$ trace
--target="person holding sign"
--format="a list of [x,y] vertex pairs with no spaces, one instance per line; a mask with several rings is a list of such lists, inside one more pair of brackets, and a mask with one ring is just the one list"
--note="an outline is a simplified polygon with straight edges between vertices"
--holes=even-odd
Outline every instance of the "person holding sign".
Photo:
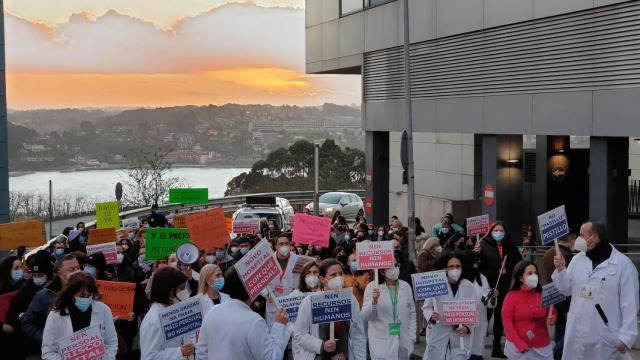
[[202,295],[203,313],[206,315],[213,307],[229,300],[230,296],[220,291],[224,286],[225,280],[220,269],[217,265],[207,264],[201,270],[198,285],[198,295]]
[[533,360],[553,360],[553,350],[548,333],[547,326],[554,326],[557,319],[552,307],[542,308],[542,288],[539,282],[537,265],[524,259],[514,267],[510,290],[506,296],[502,309],[502,317],[506,335],[506,340],[504,353],[510,359]]
[[475,329],[473,324],[461,324],[454,326],[441,324],[440,312],[442,308],[440,302],[444,300],[475,300],[475,289],[473,284],[464,277],[462,264],[463,260],[462,252],[446,252],[436,261],[436,270],[446,269],[448,284],[448,294],[435,298],[425,300],[422,310],[425,318],[429,321],[430,330],[427,334],[427,347],[422,359],[435,360],[451,359],[456,360],[467,360],[467,354],[471,345],[470,333]]
[[[275,256],[281,270],[281,272],[269,285],[276,297],[288,296],[297,286],[299,279],[299,274],[294,274],[293,272],[298,256],[290,252],[290,236],[287,234],[279,234],[274,243],[274,247],[276,251]],[[276,311],[276,305],[271,297],[268,298],[266,309],[266,319],[269,326],[273,324],[274,318]]]
[[[364,324],[355,298],[351,293],[351,321],[338,321],[331,324],[312,324],[311,296],[307,297],[300,305],[297,319],[295,323],[293,355],[295,360],[336,359],[366,360],[366,337],[364,331]],[[342,264],[337,260],[330,258],[321,262],[319,268],[319,276],[323,291],[336,290],[342,289],[344,284]],[[332,335],[331,326],[334,330]]]
[[471,355],[470,360],[482,359],[485,346],[485,337],[487,336],[488,324],[488,318],[487,313],[488,309],[492,309],[496,307],[498,291],[490,288],[487,278],[479,272],[480,255],[472,251],[466,251],[464,255],[467,259],[462,265],[467,267],[464,272],[465,278],[472,282],[476,291],[475,299],[477,300],[478,315],[477,313],[478,322],[476,328],[472,335]]
[[398,252],[396,252],[395,266],[393,268],[373,271],[379,271],[379,284],[370,283],[366,286],[362,311],[363,320],[368,323],[369,349],[371,360],[398,359],[407,360],[413,352],[416,335],[416,314],[412,287],[407,282],[398,279],[400,271],[399,266]]
[[100,330],[100,335],[105,348],[105,359],[115,359],[118,348],[118,341],[111,311],[108,306],[96,299],[100,296],[95,279],[85,273],[80,272],[71,276],[67,284],[59,294],[53,309],[49,314],[44,328],[42,346],[42,359],[58,360],[63,358],[60,352],[59,341],[72,335],[72,334],[88,327],[97,326]]

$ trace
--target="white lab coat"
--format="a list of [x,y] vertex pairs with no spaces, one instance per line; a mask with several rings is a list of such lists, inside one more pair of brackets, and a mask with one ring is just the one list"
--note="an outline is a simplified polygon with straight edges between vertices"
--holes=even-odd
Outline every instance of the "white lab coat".
[[495,308],[495,303],[488,301],[486,306],[481,302],[482,296],[487,297],[487,296],[491,290],[487,279],[484,275],[480,274],[482,285],[475,281],[473,283],[475,290],[475,297],[478,301],[477,316],[478,322],[475,326],[475,330],[472,335],[472,343],[470,351],[470,355],[482,355],[485,347],[485,337],[487,336],[488,324],[488,317],[487,308]]
[[[300,305],[295,326],[293,346],[293,352],[294,360],[314,360],[316,356],[322,353],[322,345],[324,341],[319,338],[319,325],[312,324],[311,303],[311,295],[304,299]],[[352,318],[349,330],[349,360],[366,360],[366,338],[364,330],[364,322],[361,316],[357,300],[352,294]]]
[[283,358],[285,349],[289,339],[289,333],[285,325],[276,322],[269,330],[264,320],[245,303],[235,298],[214,307],[205,317],[201,329],[196,349],[197,360],[279,360]]
[[[639,308],[639,295],[638,272],[629,258],[614,248],[610,257],[593,269],[591,261],[583,251],[574,257],[565,271],[554,271],[552,278],[558,290],[565,295],[572,296],[566,326],[563,359],[577,360],[582,359],[631,359],[630,353],[619,353],[614,347],[621,342],[631,348],[638,334],[637,315]],[[608,329],[595,309],[595,304],[600,304],[609,322]],[[582,287],[592,290],[592,296],[581,296]]]
[[[214,308],[216,306],[218,306],[213,303],[213,301],[209,296],[208,294],[202,294],[202,301],[201,301],[203,309],[203,316],[206,316],[210,310]],[[220,300],[220,305],[230,300],[230,299],[229,295],[225,294],[226,293],[219,292]]]
[[[42,352],[42,359],[51,360],[61,360],[62,358],[59,352],[58,341],[73,334],[73,327],[71,319],[69,315],[62,316],[58,311],[51,311],[48,315],[43,333]],[[115,359],[118,348],[118,341],[111,311],[104,303],[95,300],[92,305],[92,310],[90,326],[99,326],[106,353],[103,359]]]
[[[298,287],[299,281],[299,274],[293,274],[293,270],[298,257],[298,255],[291,253],[288,260],[286,268],[282,270],[282,277],[279,276],[270,283],[269,287],[273,290],[276,297],[280,297],[290,295],[292,291]],[[275,314],[277,307],[272,299],[269,296],[266,306],[266,318],[267,324],[270,328],[274,322]],[[276,260],[279,264],[276,253],[274,256]],[[281,289],[283,291],[277,291]]]
[[182,359],[182,355],[180,345],[166,344],[164,338],[162,326],[161,326],[159,314],[166,306],[158,303],[153,303],[143,319],[139,332],[140,340],[141,360],[177,360]]
[[[385,283],[379,285],[380,294],[375,310],[372,304],[372,293],[376,285],[373,281],[367,285],[365,290],[362,311],[362,318],[367,323],[370,355],[372,360],[381,360],[408,359],[413,352],[416,336],[416,314],[413,291],[409,284],[402,280],[398,280],[397,319],[393,320],[393,315],[389,289]],[[400,337],[389,335],[389,324],[395,322],[401,323]]]
[[[446,359],[459,360],[466,360],[471,344],[471,337],[475,330],[474,324],[463,324],[469,328],[470,333],[464,336],[464,348],[460,348],[460,337],[457,332],[455,327],[451,325],[443,325],[439,322],[435,324],[428,323],[430,328],[427,338],[427,346],[422,359],[435,360],[442,360]],[[422,308],[425,319],[429,320],[434,310],[434,301],[437,305],[438,313],[442,314],[442,307],[439,301],[446,300],[475,300],[475,286],[469,281],[463,278],[460,282],[458,290],[454,297],[450,284],[448,284],[449,292],[448,294],[436,298],[426,299]]]

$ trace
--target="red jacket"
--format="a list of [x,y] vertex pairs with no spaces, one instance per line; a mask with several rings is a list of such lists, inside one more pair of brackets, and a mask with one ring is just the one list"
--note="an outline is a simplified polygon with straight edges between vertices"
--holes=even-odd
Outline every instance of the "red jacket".
[[[511,291],[507,294],[502,307],[502,318],[503,324],[506,334],[506,338],[514,344],[520,352],[530,348],[541,348],[550,344],[550,340],[548,332],[546,319],[549,312],[550,307],[542,309],[540,306],[543,295],[535,290],[527,290],[521,289]],[[531,340],[527,334],[531,330],[533,337]],[[551,314],[555,317],[555,311]]]

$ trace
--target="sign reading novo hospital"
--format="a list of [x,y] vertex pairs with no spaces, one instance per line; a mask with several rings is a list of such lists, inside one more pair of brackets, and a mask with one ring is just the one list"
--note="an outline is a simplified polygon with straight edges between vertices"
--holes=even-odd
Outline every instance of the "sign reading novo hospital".
[[564,205],[561,206],[543,214],[538,216],[538,221],[540,229],[542,241],[545,245],[563,237],[569,233],[569,229]]
[[358,270],[384,269],[393,268],[395,265],[394,251],[392,241],[377,241],[375,242],[360,242],[356,244],[356,250],[358,266]]
[[203,313],[200,295],[187,300],[179,302],[162,310],[159,314],[161,326],[165,342],[170,342],[175,339],[190,336],[200,329],[203,319]]
[[99,358],[106,353],[105,345],[101,336],[99,325],[95,325],[75,332],[70,336],[62,339],[58,341],[59,352],[63,360],[87,360]]
[[350,288],[340,290],[323,292],[317,295],[311,295],[312,324],[316,324],[329,323],[337,321],[342,321],[351,320],[352,316],[351,312],[352,306],[352,289]]
[[242,281],[249,296],[253,300],[281,273],[280,267],[277,263],[270,245],[266,240],[262,240],[235,264],[235,268]]
[[446,270],[440,270],[429,272],[419,273],[411,275],[415,294],[415,299],[420,300],[440,296],[447,295],[449,291],[448,288],[448,282],[446,274]]
[[440,301],[441,308],[443,316],[442,319],[442,325],[477,324],[477,300],[448,300],[446,301]]

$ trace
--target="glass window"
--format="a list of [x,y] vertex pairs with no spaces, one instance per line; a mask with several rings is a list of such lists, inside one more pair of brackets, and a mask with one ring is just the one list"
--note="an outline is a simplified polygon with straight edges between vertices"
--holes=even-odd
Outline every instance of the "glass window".
[[323,203],[332,204],[338,204],[340,199],[341,199],[341,195],[340,194],[332,193],[325,193],[319,197],[319,202]]
[[362,10],[364,7],[364,0],[342,0],[341,3],[341,14],[343,15]]

